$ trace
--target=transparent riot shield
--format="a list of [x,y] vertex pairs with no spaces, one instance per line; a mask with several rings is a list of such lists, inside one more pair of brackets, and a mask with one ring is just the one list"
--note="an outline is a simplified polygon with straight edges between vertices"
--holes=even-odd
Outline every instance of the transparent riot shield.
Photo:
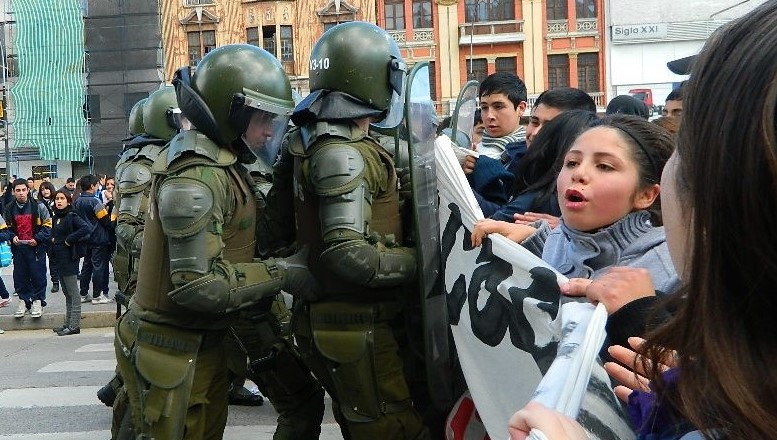
[[471,144],[461,145],[459,139],[462,139],[462,135],[466,136],[466,142],[472,141],[474,128],[474,115],[478,107],[478,91],[479,83],[473,80],[467,82],[463,87],[459,93],[451,120],[450,132],[449,136],[459,147],[471,149]]
[[405,109],[411,174],[415,233],[418,258],[418,278],[423,319],[425,364],[428,387],[433,402],[439,409],[449,409],[457,397],[454,392],[455,375],[453,350],[448,320],[446,300],[442,284],[442,274],[438,209],[437,181],[435,169],[434,143],[436,136],[436,114],[431,97],[428,62],[415,64],[408,76]]

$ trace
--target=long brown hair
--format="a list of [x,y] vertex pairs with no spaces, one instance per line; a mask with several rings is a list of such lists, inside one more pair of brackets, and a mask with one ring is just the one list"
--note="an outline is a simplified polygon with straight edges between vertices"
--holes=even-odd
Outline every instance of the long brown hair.
[[651,378],[657,381],[660,393],[675,405],[697,427],[707,432],[714,430],[730,439],[774,439],[777,435],[777,244],[777,228],[774,223],[777,212],[777,1],[771,0],[717,32],[706,45],[696,61],[687,87],[678,144],[677,193],[691,214],[687,215],[690,238],[686,254],[685,288],[680,294],[679,309],[672,320],[649,335],[644,350],[655,365],[670,349],[677,350],[680,372],[676,393],[668,393],[654,367]]

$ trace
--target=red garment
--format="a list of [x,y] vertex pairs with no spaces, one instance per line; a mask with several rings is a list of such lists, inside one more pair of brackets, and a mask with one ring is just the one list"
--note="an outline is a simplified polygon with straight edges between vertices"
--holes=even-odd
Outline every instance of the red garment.
[[17,237],[21,240],[30,240],[34,238],[33,225],[33,218],[32,214],[18,214],[14,216],[14,221],[16,232]]

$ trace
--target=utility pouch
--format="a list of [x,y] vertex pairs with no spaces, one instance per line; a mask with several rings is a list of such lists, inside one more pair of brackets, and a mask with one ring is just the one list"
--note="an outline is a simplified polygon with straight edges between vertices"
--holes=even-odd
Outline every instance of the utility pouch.
[[341,411],[348,420],[354,422],[368,422],[378,419],[381,415],[381,399],[378,392],[374,363],[374,306],[348,303],[327,302],[310,304],[311,327],[315,346],[328,363],[330,373],[339,401]]
[[152,426],[151,431],[166,438],[181,438],[183,432],[193,380],[197,355],[202,342],[202,333],[189,331],[138,320],[137,337],[133,353],[133,362],[139,375],[148,386],[141,396],[142,411],[144,426]]

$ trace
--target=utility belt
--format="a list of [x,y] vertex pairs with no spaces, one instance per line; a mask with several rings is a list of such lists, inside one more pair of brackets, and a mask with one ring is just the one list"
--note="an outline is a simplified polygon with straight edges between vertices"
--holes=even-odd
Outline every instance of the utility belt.
[[130,328],[135,336],[135,341],[152,345],[180,352],[193,352],[207,350],[222,345],[227,329],[213,330],[195,330],[181,329],[166,325],[157,324],[139,319],[130,312],[124,315],[124,324]]

